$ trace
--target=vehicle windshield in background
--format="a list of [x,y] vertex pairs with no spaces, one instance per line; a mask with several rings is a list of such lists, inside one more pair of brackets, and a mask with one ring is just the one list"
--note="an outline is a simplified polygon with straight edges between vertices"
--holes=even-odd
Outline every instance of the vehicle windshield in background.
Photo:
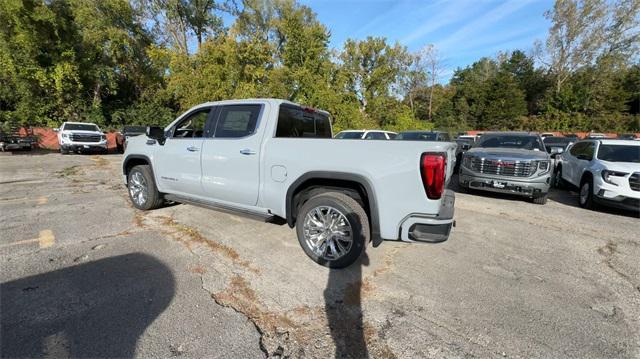
[[487,148],[514,148],[532,150],[545,150],[540,141],[537,136],[526,136],[504,135],[484,135],[476,146],[476,147]]
[[640,163],[640,146],[628,145],[620,145],[602,144],[599,148],[597,158],[604,161],[615,162],[623,162]]
[[398,136],[394,139],[399,140],[411,140],[432,141],[436,141],[437,137],[437,133],[421,132],[403,132],[398,134]]
[[363,134],[363,132],[340,132],[334,137],[337,139],[361,139]]
[[543,139],[544,144],[547,145],[554,145],[558,144],[561,145],[565,145],[571,142],[573,142],[573,139],[565,137],[547,137]]
[[64,125],[64,130],[67,131],[94,131],[99,132],[99,128],[95,125],[91,124],[72,124],[68,123]]

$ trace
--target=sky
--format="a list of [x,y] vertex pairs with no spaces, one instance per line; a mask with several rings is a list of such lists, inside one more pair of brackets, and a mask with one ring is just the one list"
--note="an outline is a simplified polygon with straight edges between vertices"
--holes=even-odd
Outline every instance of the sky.
[[353,0],[303,0],[300,2],[313,9],[319,19],[331,32],[331,47],[341,49],[347,38],[364,39],[368,36],[386,37],[391,43],[397,42],[408,47],[409,51],[416,51],[428,44],[434,44],[443,60],[445,70],[440,80],[446,82],[457,67],[464,67],[485,56],[493,57],[500,51],[519,49],[530,52],[536,39],[544,41],[550,24],[544,17],[544,12],[552,7],[553,0]]

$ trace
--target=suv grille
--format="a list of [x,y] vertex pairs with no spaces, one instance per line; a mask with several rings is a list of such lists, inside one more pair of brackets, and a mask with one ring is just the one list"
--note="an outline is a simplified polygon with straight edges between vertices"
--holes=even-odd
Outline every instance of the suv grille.
[[471,169],[476,172],[484,174],[509,176],[518,177],[529,177],[535,172],[537,163],[534,161],[516,161],[504,160],[484,159],[475,157],[471,157]]
[[632,190],[636,191],[640,191],[640,172],[635,172],[637,173],[633,173],[629,178],[629,185]]
[[71,134],[70,137],[71,141],[78,142],[100,142],[101,137],[100,135],[90,134]]

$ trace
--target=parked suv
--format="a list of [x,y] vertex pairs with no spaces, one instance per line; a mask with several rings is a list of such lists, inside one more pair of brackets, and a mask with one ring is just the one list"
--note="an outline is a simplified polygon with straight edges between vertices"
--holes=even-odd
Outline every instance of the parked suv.
[[550,186],[552,173],[550,156],[546,151],[541,138],[538,134],[525,132],[496,132],[484,134],[472,148],[464,154],[460,168],[459,183],[461,189],[476,189],[494,192],[509,193],[528,197],[535,203],[545,205]]
[[637,212],[640,211],[640,142],[631,140],[586,140],[575,143],[571,148],[560,156],[556,176],[558,186],[569,184],[579,188],[579,203],[581,207],[592,208],[596,202]]
[[445,187],[451,176],[455,144],[444,142],[419,143],[408,141],[349,141],[332,139],[330,118],[327,112],[276,99],[253,99],[205,103],[189,110],[165,128],[149,128],[147,135],[129,138],[123,161],[123,179],[134,207],[147,210],[160,206],[163,200],[193,204],[296,227],[298,241],[307,255],[321,265],[338,268],[348,266],[358,258],[370,239],[376,247],[383,240],[399,240],[409,242],[437,242],[446,240],[453,225],[454,194]]
[[385,140],[394,139],[397,135],[397,133],[388,131],[374,130],[346,130],[342,131],[335,135],[335,139],[355,139],[378,140]]
[[63,154],[67,154],[70,152],[93,151],[107,152],[107,136],[102,132],[98,126],[92,123],[70,122],[64,122],[58,130],[58,139],[60,151]]

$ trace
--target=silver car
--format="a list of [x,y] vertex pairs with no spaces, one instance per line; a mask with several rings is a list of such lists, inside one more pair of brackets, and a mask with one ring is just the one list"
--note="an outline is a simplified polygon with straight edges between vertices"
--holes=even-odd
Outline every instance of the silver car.
[[471,149],[464,154],[460,168],[459,182],[461,189],[475,189],[494,192],[509,193],[528,197],[536,204],[545,204],[550,186],[552,173],[550,156],[545,149],[541,138],[537,133],[523,132],[495,132],[485,134]]

